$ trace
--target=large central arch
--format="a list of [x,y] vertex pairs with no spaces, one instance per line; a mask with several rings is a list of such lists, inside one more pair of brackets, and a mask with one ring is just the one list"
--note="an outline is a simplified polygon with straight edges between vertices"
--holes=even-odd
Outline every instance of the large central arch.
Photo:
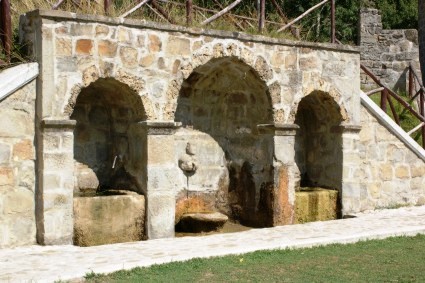
[[[187,140],[197,147],[211,147],[216,154],[222,154],[225,159],[219,159],[214,166],[224,169],[223,177],[216,183],[216,188],[202,188],[202,183],[198,186],[196,196],[204,199],[200,202],[206,203],[210,209],[218,210],[226,214],[232,219],[249,226],[262,227],[272,225],[271,196],[273,188],[273,136],[258,133],[257,124],[273,124],[272,106],[269,92],[267,86],[254,69],[235,57],[215,58],[195,69],[184,82],[181,88],[174,121],[180,122],[188,133]],[[218,171],[210,170],[202,171],[204,157],[199,162],[199,174],[211,174]],[[205,134],[212,140],[205,143],[194,137],[200,137],[199,133]],[[177,201],[187,197],[190,193],[190,188],[186,188],[188,193],[181,194]]]

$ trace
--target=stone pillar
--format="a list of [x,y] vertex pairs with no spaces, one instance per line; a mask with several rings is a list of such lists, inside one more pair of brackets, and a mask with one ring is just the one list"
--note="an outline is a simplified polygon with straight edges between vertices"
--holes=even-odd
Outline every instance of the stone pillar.
[[274,157],[275,159],[273,163],[274,173],[274,186],[272,208],[272,225],[277,226],[289,224],[293,224],[294,220],[295,189],[299,184],[299,175],[295,160],[295,138],[296,132],[299,126],[295,124],[267,124],[258,126],[260,133],[273,135],[274,143]]
[[176,200],[175,199],[176,189],[175,177],[178,171],[177,162],[174,147],[174,134],[177,128],[181,126],[181,123],[169,122],[153,122],[149,121],[140,123],[145,129],[147,136],[146,140],[147,168],[146,172],[147,176],[146,199],[147,203],[146,218],[146,226],[148,239],[152,239],[174,237],[175,213]]
[[48,120],[46,119],[41,122],[41,128],[38,134],[37,170],[38,180],[36,194],[36,212],[37,240],[39,244],[45,245],[72,244],[73,234],[73,199],[74,177],[74,169],[73,146],[74,144],[73,131],[77,121],[71,120]]
[[419,30],[418,28],[419,38],[419,46],[420,60],[422,76],[422,81],[425,82],[425,0],[419,0],[418,3],[418,24]]
[[341,199],[342,211],[342,216],[352,214],[360,211],[361,193],[361,180],[356,179],[354,173],[359,166],[361,166],[361,159],[359,155],[359,147],[360,143],[359,134],[362,126],[349,125],[345,125],[341,126],[342,130],[342,151],[343,157],[342,188]]

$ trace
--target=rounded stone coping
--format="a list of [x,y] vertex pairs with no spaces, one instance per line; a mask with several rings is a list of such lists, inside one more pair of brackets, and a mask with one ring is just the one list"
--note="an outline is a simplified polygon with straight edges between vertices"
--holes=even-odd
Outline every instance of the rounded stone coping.
[[360,49],[354,46],[337,44],[308,42],[283,39],[279,39],[258,35],[252,35],[241,32],[233,32],[216,30],[212,30],[194,27],[190,28],[182,26],[160,23],[137,19],[131,19],[116,17],[116,18],[99,15],[94,15],[80,14],[62,11],[52,10],[42,10],[38,9],[25,14],[30,17],[39,17],[58,21],[63,20],[86,22],[100,23],[119,26],[118,25],[131,27],[144,28],[173,32],[180,32],[198,36],[202,35],[219,38],[226,38],[267,44],[282,45],[293,47],[304,47],[349,53],[353,53],[360,54]]

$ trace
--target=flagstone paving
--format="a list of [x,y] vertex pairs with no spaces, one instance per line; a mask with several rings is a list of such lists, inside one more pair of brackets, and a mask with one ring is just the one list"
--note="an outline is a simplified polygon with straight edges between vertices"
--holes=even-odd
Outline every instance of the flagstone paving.
[[6,249],[0,249],[0,282],[51,282],[57,280],[77,279],[92,271],[96,273],[109,273],[118,270],[163,263],[215,256],[246,253],[261,250],[308,247],[336,243],[350,243],[370,239],[379,239],[393,236],[425,234],[425,206],[368,212],[359,214],[355,218],[260,229],[254,229],[238,233],[218,234],[200,237],[188,237],[164,239],[89,247],[65,246],[29,246]]

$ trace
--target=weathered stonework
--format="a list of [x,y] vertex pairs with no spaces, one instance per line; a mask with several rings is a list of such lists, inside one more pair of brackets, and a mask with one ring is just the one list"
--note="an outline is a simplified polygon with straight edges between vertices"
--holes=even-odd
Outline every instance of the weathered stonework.
[[[391,88],[403,91],[407,90],[407,83],[406,71],[410,64],[420,74],[419,53],[418,31],[413,29],[401,30],[384,30],[382,24],[381,16],[378,9],[367,9],[362,9],[360,15],[360,30],[359,43],[361,51],[361,63],[367,67],[384,83]],[[370,77],[362,72],[361,79],[362,89],[369,89],[374,88],[375,84]]]
[[[18,189],[16,171],[26,177],[18,184],[36,185],[35,219],[25,227],[37,227],[37,241],[41,244],[71,244],[74,234],[73,199],[88,191],[122,189],[144,195],[145,202],[143,235],[150,239],[174,236],[174,226],[185,212],[220,212],[241,223],[259,227],[293,224],[295,220],[295,192],[304,182],[339,190],[344,214],[396,204],[420,204],[423,163],[414,161],[408,149],[396,141],[386,128],[369,126],[373,119],[360,110],[360,55],[355,48],[336,45],[293,42],[243,34],[185,28],[125,19],[78,15],[55,11],[36,11],[27,14],[21,21],[22,40],[27,44],[29,52],[41,65],[37,86],[37,107],[32,108],[33,120],[12,129],[19,132],[35,131],[37,148],[31,148],[35,138],[24,137],[11,143],[0,142],[0,173],[0,185],[13,191]],[[35,158],[40,171],[33,177],[23,169],[14,170],[8,163]],[[398,191],[391,187],[409,182],[406,194],[417,195],[407,201],[397,195]],[[363,141],[379,149],[370,151],[370,156],[362,156]],[[194,158],[182,159],[189,141]],[[180,170],[179,159],[188,162],[186,168],[197,170]],[[379,156],[380,149],[386,147],[385,157]],[[367,169],[375,174],[366,179]],[[12,131],[6,125],[0,131]],[[4,240],[3,246],[15,245]],[[7,106],[6,113],[14,112]],[[365,127],[360,133],[360,123]],[[8,119],[14,115],[3,115]]]
[[361,211],[412,205],[424,205],[425,195],[425,165],[424,160],[407,148],[405,144],[381,124],[378,121],[367,109],[361,108],[362,128],[359,134],[359,140],[351,146],[357,147],[357,155],[345,155],[349,162],[355,165],[344,169],[344,179],[349,180],[359,184],[358,188],[344,202],[346,205],[346,213]]
[[35,93],[36,84],[33,80],[32,82],[18,90],[5,99],[0,102],[0,113],[3,118],[0,129],[0,248],[7,247],[34,244],[36,230],[34,208],[35,210],[35,150],[34,141]]

